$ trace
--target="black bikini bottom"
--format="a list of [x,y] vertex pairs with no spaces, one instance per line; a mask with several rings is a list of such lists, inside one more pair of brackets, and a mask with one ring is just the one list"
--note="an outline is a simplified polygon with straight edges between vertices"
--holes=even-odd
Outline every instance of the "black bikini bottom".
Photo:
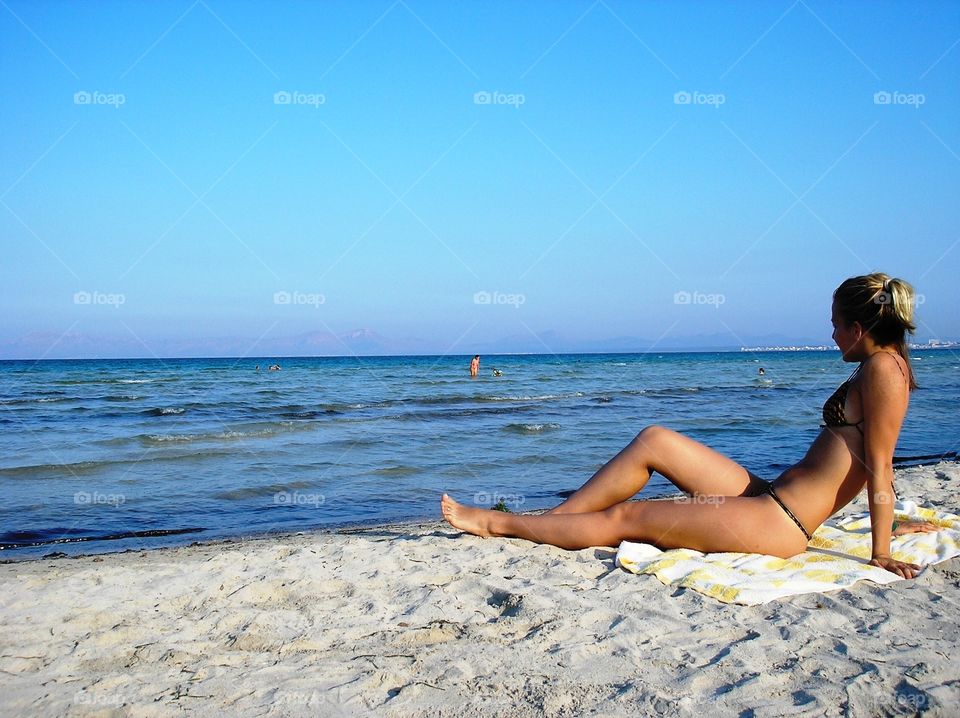
[[790,509],[786,506],[774,490],[772,482],[765,482],[754,495],[758,495],[767,494],[771,496],[793,522],[798,526],[809,542],[812,537],[803,525]]

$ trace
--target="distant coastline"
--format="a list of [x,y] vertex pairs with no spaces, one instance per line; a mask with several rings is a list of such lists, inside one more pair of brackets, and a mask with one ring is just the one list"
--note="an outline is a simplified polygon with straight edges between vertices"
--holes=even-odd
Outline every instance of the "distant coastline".
[[802,346],[774,346],[752,347],[741,347],[740,352],[763,352],[786,351],[829,351],[836,350],[836,347],[831,347],[823,345],[815,346],[806,345]]
[[[809,345],[801,346],[772,346],[750,347],[741,347],[740,352],[765,352],[788,351],[836,351],[836,346],[817,345],[813,346]],[[908,344],[909,349],[914,350],[949,349],[960,348],[960,342],[950,341],[932,340],[922,344]]]
[[[38,358],[29,356],[17,357],[0,357],[0,365],[26,362],[35,363],[124,361],[154,360],[158,362],[200,360],[230,360],[249,363],[303,359],[325,359],[420,358],[458,356],[472,356],[471,350],[460,353],[420,352],[402,353],[301,354],[219,355],[110,356],[88,357],[83,356]],[[649,354],[711,354],[734,353],[838,351],[836,345],[772,345],[768,346],[741,346],[682,348],[658,348],[590,351],[576,350],[549,352],[523,351],[481,351],[482,356],[493,357],[530,356],[623,356]],[[912,343],[908,345],[911,350],[960,349],[960,341],[933,340],[920,344]]]

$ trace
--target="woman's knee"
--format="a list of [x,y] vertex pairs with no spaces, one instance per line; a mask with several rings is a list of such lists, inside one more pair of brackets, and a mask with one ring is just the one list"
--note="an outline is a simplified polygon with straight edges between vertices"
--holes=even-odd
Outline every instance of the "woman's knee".
[[669,440],[675,432],[660,425],[649,425],[642,430],[635,438],[632,442],[637,449],[655,450]]

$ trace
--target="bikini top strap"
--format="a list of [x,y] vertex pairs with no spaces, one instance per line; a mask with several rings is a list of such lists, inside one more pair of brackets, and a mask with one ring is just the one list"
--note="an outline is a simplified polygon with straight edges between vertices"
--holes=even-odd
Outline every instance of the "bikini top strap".
[[[909,382],[908,378],[907,377],[904,373],[899,361],[896,362],[896,363],[901,372],[903,378]],[[889,353],[895,356],[900,356],[899,354],[891,352],[886,352]]]

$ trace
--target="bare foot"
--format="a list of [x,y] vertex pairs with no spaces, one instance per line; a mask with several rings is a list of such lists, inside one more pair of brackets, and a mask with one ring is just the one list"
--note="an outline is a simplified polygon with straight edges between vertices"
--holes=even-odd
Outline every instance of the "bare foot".
[[443,494],[441,501],[441,509],[444,519],[454,527],[477,536],[486,537],[494,535],[490,528],[490,511],[461,505],[446,494]]

